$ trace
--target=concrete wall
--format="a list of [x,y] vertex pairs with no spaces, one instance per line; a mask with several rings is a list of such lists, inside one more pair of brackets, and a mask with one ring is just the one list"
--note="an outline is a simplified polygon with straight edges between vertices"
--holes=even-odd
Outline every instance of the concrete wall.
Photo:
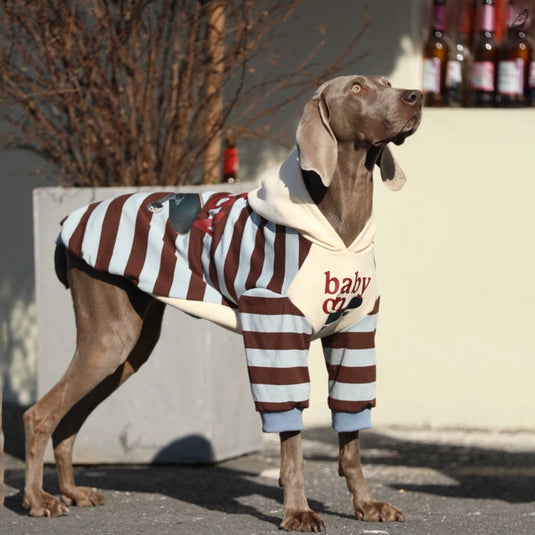
[[[259,449],[262,444],[260,419],[252,402],[241,336],[213,324],[192,318],[173,308],[167,307],[162,326],[162,335],[149,361],[114,394],[94,411],[78,435],[73,460],[78,463],[125,462],[201,462],[218,461]],[[63,289],[54,272],[52,247],[58,232],[58,221],[77,207],[99,200],[138,190],[123,188],[39,188],[34,191],[36,290],[38,337],[37,382],[39,398],[53,387],[69,364],[74,351],[76,333],[70,293]],[[44,460],[54,462],[50,444]],[[198,187],[183,187],[181,191],[199,191]],[[231,189],[237,193],[241,190],[238,184]]]
[[44,162],[33,154],[22,150],[0,151],[0,182],[2,194],[0,198],[0,277],[0,379],[4,376],[4,402],[26,405],[36,400],[36,327],[33,240],[32,191],[35,187],[51,185],[54,181],[35,174],[36,170],[42,169]]

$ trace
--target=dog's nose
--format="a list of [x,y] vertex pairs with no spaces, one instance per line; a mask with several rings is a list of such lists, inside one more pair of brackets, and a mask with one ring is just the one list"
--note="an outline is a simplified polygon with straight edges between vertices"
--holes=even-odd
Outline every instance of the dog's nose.
[[423,100],[423,95],[420,91],[416,90],[405,90],[401,95],[401,99],[406,103],[413,106],[418,104],[422,102]]

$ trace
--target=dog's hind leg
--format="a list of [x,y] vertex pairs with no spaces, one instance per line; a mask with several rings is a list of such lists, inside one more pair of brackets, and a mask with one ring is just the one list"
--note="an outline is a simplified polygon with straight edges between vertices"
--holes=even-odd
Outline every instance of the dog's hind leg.
[[[77,340],[74,356],[65,374],[47,394],[25,413],[24,418],[26,441],[26,478],[24,504],[32,516],[53,516],[68,513],[67,507],[54,497],[44,492],[42,488],[44,450],[49,439],[61,420],[79,403],[86,413],[115,388],[109,388],[114,384],[119,385],[127,368],[125,364],[139,340],[146,311],[153,299],[134,288],[128,281],[96,273],[81,261],[70,258],[69,280],[72,292],[77,328]],[[65,467],[64,451],[68,451],[68,445],[60,447],[60,463]],[[70,416],[66,421],[63,434],[69,426]],[[57,445],[63,442],[57,434]],[[63,475],[64,480],[68,482],[68,476]],[[64,469],[64,475],[70,469]]]
[[72,462],[72,453],[75,440],[78,432],[91,412],[144,364],[150,355],[159,338],[163,313],[165,305],[157,300],[152,300],[145,313],[141,333],[137,343],[126,361],[111,375],[105,379],[91,392],[73,407],[61,421],[52,436],[60,490],[63,502],[68,505],[87,506],[105,504],[105,498],[90,487],[76,486]]

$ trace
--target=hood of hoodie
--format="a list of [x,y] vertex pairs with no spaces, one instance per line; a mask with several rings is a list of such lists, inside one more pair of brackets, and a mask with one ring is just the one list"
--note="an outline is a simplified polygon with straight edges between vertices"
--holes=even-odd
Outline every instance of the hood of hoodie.
[[305,185],[300,168],[298,151],[294,150],[280,167],[278,171],[269,175],[262,181],[261,186],[248,194],[248,201],[254,211],[271,222],[293,228],[310,241],[326,249],[334,251],[351,251],[357,253],[369,247],[373,242],[375,231],[375,222],[371,217],[364,228],[351,244],[347,247],[312,199]]

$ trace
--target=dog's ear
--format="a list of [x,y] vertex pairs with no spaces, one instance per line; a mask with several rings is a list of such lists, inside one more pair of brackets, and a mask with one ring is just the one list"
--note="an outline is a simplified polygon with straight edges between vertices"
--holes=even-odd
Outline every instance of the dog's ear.
[[336,167],[337,159],[337,141],[329,125],[329,111],[322,95],[316,93],[312,99],[307,103],[298,125],[296,138],[301,168],[306,171],[313,171],[318,174],[325,187],[329,187]]
[[382,179],[385,185],[392,191],[399,191],[405,184],[407,179],[405,174],[394,158],[388,146],[386,145],[376,161],[380,169]]

